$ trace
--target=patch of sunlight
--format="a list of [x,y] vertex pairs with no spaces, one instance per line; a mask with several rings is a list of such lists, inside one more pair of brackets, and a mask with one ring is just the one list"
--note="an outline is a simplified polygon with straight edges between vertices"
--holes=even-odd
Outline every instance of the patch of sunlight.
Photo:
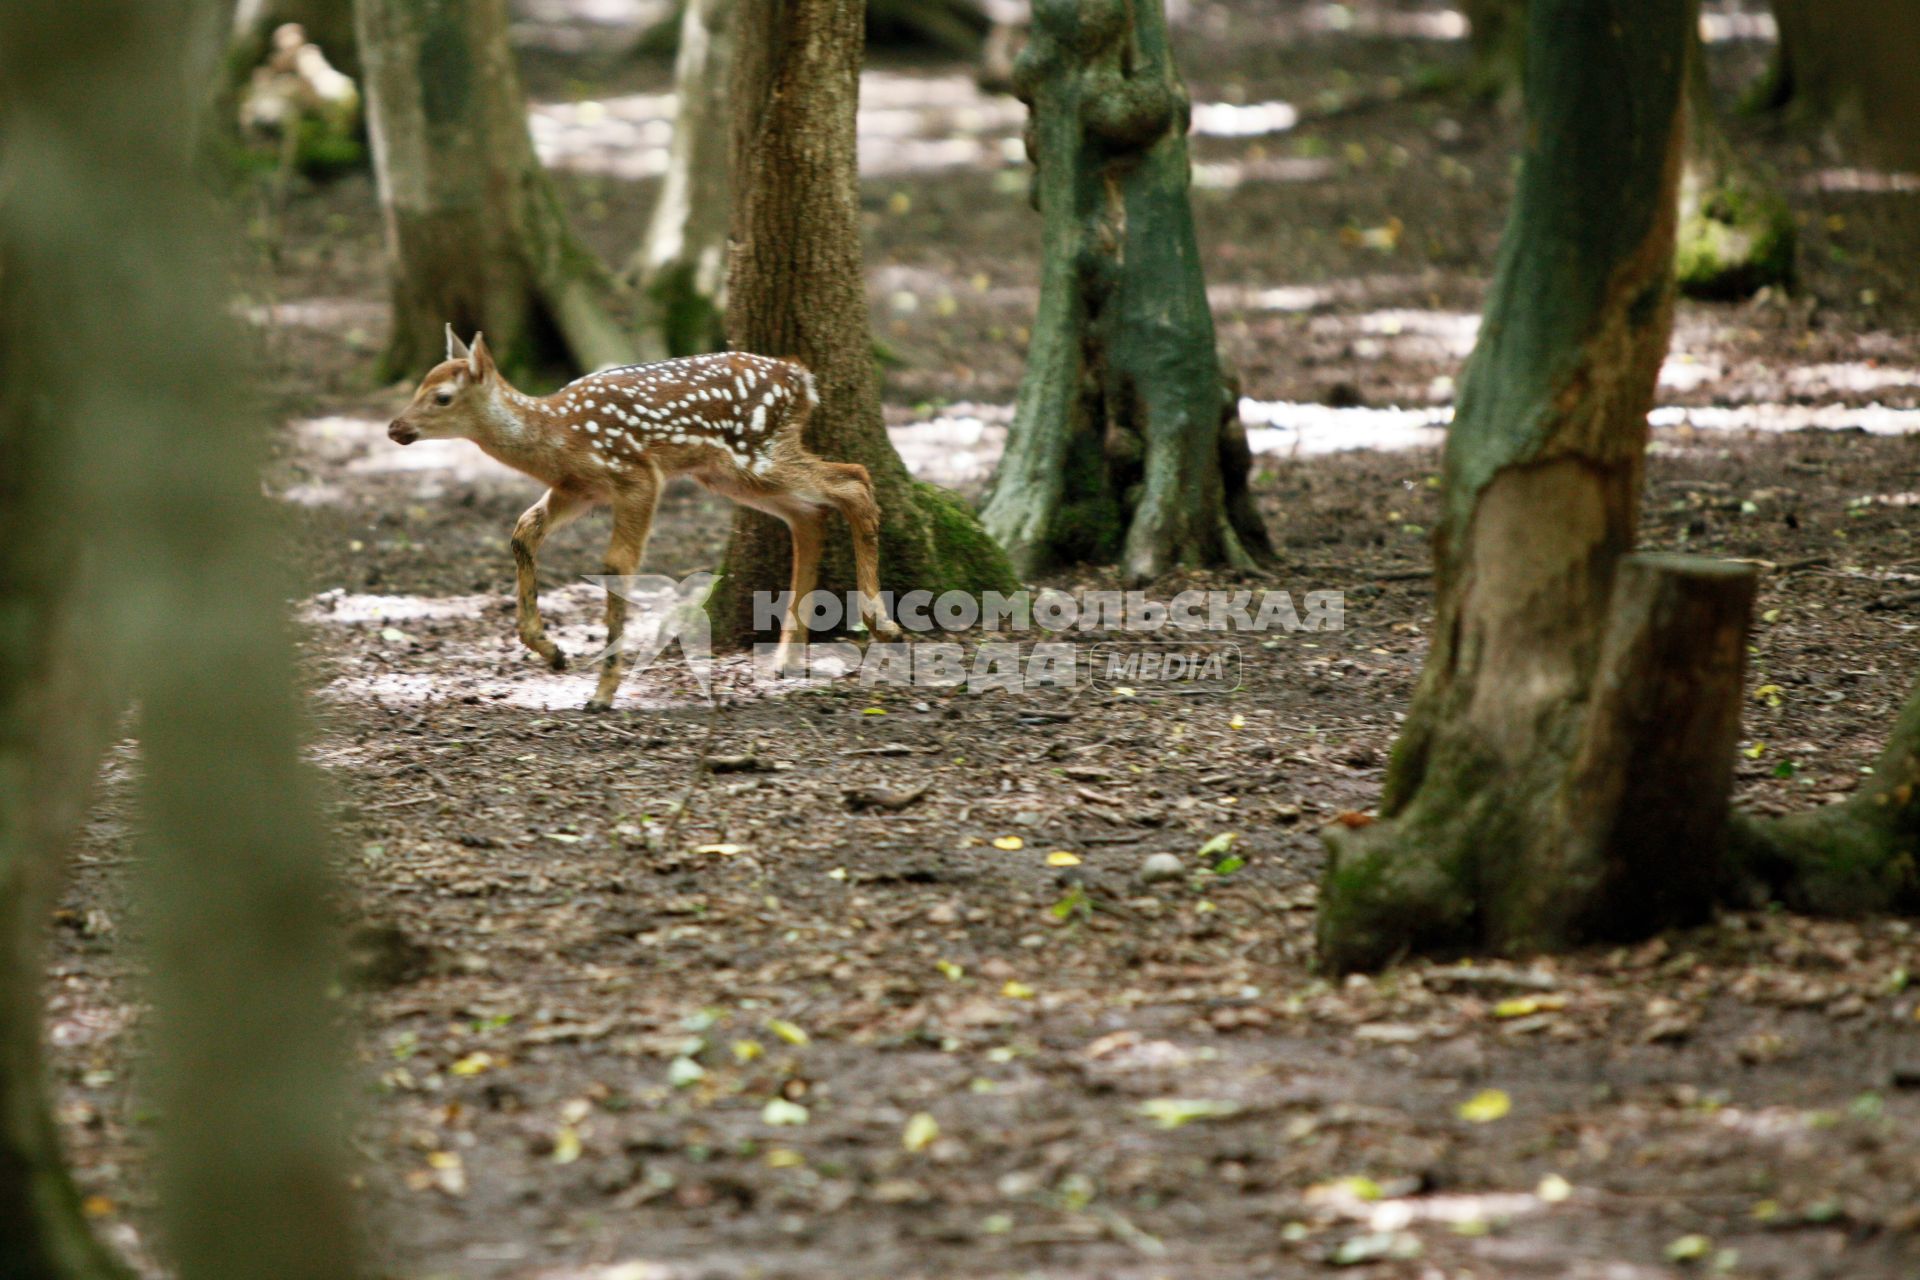
[[1815,393],[1826,392],[1868,392],[1891,388],[1898,388],[1920,391],[1920,369],[1879,365],[1865,362],[1848,362],[1810,365],[1793,368],[1787,372],[1787,382],[1798,389]]
[[1003,450],[1012,412],[1012,405],[962,405],[951,406],[948,412],[930,420],[889,427],[889,437],[911,472],[918,478],[950,487],[981,482],[989,477]]
[[1659,386],[1682,392],[1694,390],[1700,386],[1720,379],[1724,374],[1724,368],[1716,361],[1703,359],[1690,352],[1676,351],[1669,354],[1663,363],[1659,376]]
[[1323,181],[1333,174],[1336,166],[1332,160],[1320,157],[1279,156],[1235,161],[1214,161],[1194,163],[1192,184],[1201,189],[1230,190],[1251,182],[1308,183]]
[[1894,193],[1901,194],[1920,192],[1920,174],[1898,171],[1883,171],[1853,168],[1832,168],[1818,170],[1802,179],[1803,188],[1828,192],[1876,194]]
[[1465,17],[1453,8],[1402,10],[1369,4],[1324,3],[1307,6],[1302,15],[1302,26],[1309,31],[1367,36],[1452,41],[1467,38],[1469,27]]
[[1776,42],[1778,38],[1777,24],[1771,12],[1764,10],[1740,10],[1728,8],[1715,10],[1704,10],[1699,17],[1701,39],[1707,43],[1738,41]]
[[1329,305],[1335,300],[1334,290],[1319,286],[1283,286],[1267,288],[1241,285],[1215,285],[1208,288],[1209,304],[1218,312],[1234,311],[1249,312],[1262,311],[1305,312]]
[[420,619],[480,618],[495,601],[495,597],[479,595],[436,597],[365,594],[352,594],[339,587],[312,596],[302,607],[298,616],[307,623],[349,626]]
[[1444,406],[1421,408],[1337,408],[1321,404],[1283,401],[1259,401],[1242,398],[1239,416],[1247,428],[1249,446],[1255,454],[1315,455],[1352,450],[1404,450],[1438,447],[1445,439],[1445,424],[1451,420],[1452,409]]
[[1299,111],[1290,104],[1280,100],[1245,105],[1222,102],[1194,104],[1191,114],[1191,130],[1197,136],[1232,138],[1261,136],[1290,131],[1299,123]]
[[1761,403],[1736,406],[1660,407],[1649,413],[1649,424],[1657,428],[1690,427],[1701,430],[1780,432],[1807,430],[1859,430],[1878,435],[1899,435],[1920,432],[1920,409],[1891,408],[1877,403],[1864,406]]
[[389,307],[386,302],[343,297],[319,297],[236,307],[237,314],[248,323],[264,328],[301,328],[326,331],[343,332],[356,328],[379,329],[386,325]]

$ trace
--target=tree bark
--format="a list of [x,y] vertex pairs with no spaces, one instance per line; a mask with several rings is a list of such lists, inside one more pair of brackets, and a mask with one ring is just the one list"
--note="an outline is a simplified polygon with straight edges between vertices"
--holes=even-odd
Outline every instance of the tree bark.
[[1732,827],[1735,864],[1759,889],[1794,908],[1828,915],[1860,915],[1878,912],[1920,911],[1920,692],[1905,705],[1871,777],[1848,801],[1773,820],[1737,814]]
[[[885,433],[870,331],[859,235],[855,129],[863,38],[860,0],[740,0],[740,22],[733,83],[733,170],[736,176],[727,307],[728,334],[735,349],[796,359],[814,372],[821,400],[807,426],[807,446],[825,458],[863,463],[871,475],[882,516],[880,569],[883,592],[1012,590],[1015,584],[1005,558],[958,496],[911,478]],[[717,643],[744,643],[753,635],[753,593],[786,589],[790,554],[787,528],[771,517],[740,507],[710,608]],[[837,527],[822,563],[820,589],[843,594],[855,587],[849,537]]]
[[1466,86],[1470,96],[1516,107],[1522,83],[1527,21],[1527,0],[1462,0],[1461,8],[1469,22],[1469,40],[1473,60]]
[[730,123],[726,105],[735,33],[734,0],[689,0],[682,13],[675,71],[677,105],[668,168],[644,238],[628,266],[628,279],[641,303],[637,326],[642,360],[714,351],[725,346],[722,306],[729,213],[729,165]]
[[1808,120],[1862,136],[1877,159],[1889,164],[1920,165],[1920,138],[1911,123],[1920,113],[1920,61],[1913,52],[1920,47],[1920,6],[1908,0],[1772,0],[1780,39],[1778,66],[1774,74],[1772,105],[1784,106]]
[[1789,285],[1794,275],[1796,232],[1790,209],[1773,179],[1737,152],[1722,131],[1712,97],[1697,23],[1691,35],[1687,91],[1687,165],[1682,185],[1675,274],[1682,294],[1712,300],[1732,300],[1746,297],[1769,285]]
[[356,9],[370,130],[392,272],[393,330],[381,364],[384,377],[415,375],[441,358],[446,323],[464,335],[482,329],[502,365],[510,371],[544,366],[603,367],[632,361],[632,344],[603,308],[606,273],[573,235],[552,184],[533,152],[524,97],[508,37],[505,0],[360,0]]
[[1036,0],[1029,43],[1015,64],[1016,89],[1030,108],[1026,147],[1036,166],[1034,199],[1044,221],[1041,299],[1014,421],[983,520],[1023,574],[1071,561],[1121,562],[1130,580],[1143,581],[1188,564],[1255,568],[1271,551],[1244,484],[1250,461],[1234,393],[1220,366],[1188,198],[1188,96],[1173,67],[1160,0]]
[[[1567,946],[1586,936],[1669,924],[1651,909],[1627,921],[1609,917],[1593,876],[1576,882],[1564,870],[1575,819],[1594,816],[1568,803],[1568,783],[1583,749],[1617,563],[1631,545],[1641,484],[1647,415],[1670,332],[1675,199],[1683,152],[1680,121],[1691,5],[1673,0],[1535,0],[1529,10],[1525,155],[1480,339],[1468,368],[1445,456],[1445,507],[1436,536],[1437,600],[1433,645],[1388,772],[1379,823],[1350,833],[1331,833],[1319,924],[1322,958],[1336,969],[1380,965],[1402,949],[1506,951]],[[1701,852],[1666,843],[1650,852],[1683,861]]]
[[[101,1277],[123,1273],[86,1235],[38,1093],[38,958],[59,847],[77,817],[115,714],[122,673],[145,711],[147,933],[154,944],[163,1221],[181,1280],[361,1275],[341,1157],[334,1035],[324,993],[334,971],[323,941],[327,890],[290,707],[291,664],[257,479],[265,435],[241,428],[232,408],[248,398],[228,354],[245,346],[227,322],[217,225],[187,157],[201,90],[181,74],[207,11],[192,0],[87,0],[86,4],[0,6],[0,51],[8,93],[8,187],[22,197],[0,202],[0,359],[1,521],[36,520],[0,545],[0,815],[0,1089],[0,1268],[10,1277]],[[22,677],[50,679],[22,697]]]

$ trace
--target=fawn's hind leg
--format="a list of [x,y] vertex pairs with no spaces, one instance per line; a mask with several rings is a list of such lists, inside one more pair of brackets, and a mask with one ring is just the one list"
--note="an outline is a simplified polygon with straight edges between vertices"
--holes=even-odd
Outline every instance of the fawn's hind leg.
[[846,519],[851,531],[862,616],[874,639],[889,641],[901,638],[902,632],[889,615],[881,599],[878,571],[880,513],[868,470],[859,463],[823,463],[828,483],[823,495]]
[[522,514],[512,531],[511,548],[516,564],[516,594],[518,635],[524,645],[544,659],[554,671],[564,671],[568,665],[565,656],[545,635],[537,604],[536,553],[546,537],[584,511],[587,503],[581,496],[561,488],[552,488]]

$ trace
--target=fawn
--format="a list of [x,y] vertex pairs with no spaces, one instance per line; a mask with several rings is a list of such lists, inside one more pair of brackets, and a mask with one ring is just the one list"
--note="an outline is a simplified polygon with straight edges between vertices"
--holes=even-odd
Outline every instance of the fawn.
[[[823,460],[803,445],[802,430],[818,399],[811,372],[790,361],[731,351],[590,373],[545,397],[523,395],[502,377],[479,333],[469,348],[447,327],[447,359],[428,373],[407,408],[389,425],[389,438],[403,446],[424,438],[466,438],[497,460],[550,486],[513,527],[511,546],[516,563],[518,635],[556,671],[567,669],[567,659],[547,637],[537,608],[535,556],[545,536],[601,502],[612,507],[613,526],[604,572],[615,577],[635,574],[645,549],[664,476],[686,474],[714,493],[783,519],[792,538],[791,589],[775,661],[779,671],[792,670],[807,639],[801,601],[815,588],[828,509],[839,509],[852,530],[861,613],[874,638],[897,639],[901,634],[880,601],[877,560],[880,513],[866,467]],[[610,590],[605,608],[609,651],[587,710],[609,710],[626,667],[620,645],[627,602]]]

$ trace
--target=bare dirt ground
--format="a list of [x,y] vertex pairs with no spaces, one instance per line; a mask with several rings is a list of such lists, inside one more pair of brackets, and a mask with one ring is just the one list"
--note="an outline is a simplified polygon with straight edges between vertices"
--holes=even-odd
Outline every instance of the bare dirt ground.
[[[505,534],[534,485],[451,449],[399,452],[380,433],[399,396],[366,380],[383,322],[378,224],[367,180],[350,177],[256,221],[250,295],[282,446],[267,485],[287,510],[319,762],[332,782],[357,980],[340,1007],[355,1022],[365,1196],[390,1274],[411,1277],[1235,1278],[1318,1274],[1636,1280],[1685,1274],[1903,1280],[1920,1275],[1920,994],[1909,922],[1814,922],[1759,905],[1690,934],[1533,964],[1411,964],[1376,978],[1328,981],[1310,958],[1320,825],[1364,820],[1425,647],[1436,452],[1288,453],[1285,424],[1322,424],[1365,442],[1385,407],[1445,405],[1467,347],[1510,185],[1516,124],[1418,86],[1465,55],[1440,8],[1194,4],[1180,32],[1195,103],[1230,107],[1198,141],[1196,205],[1226,353],[1276,426],[1258,485],[1284,561],[1261,579],[1185,578],[1154,585],[1345,590],[1345,630],[1242,639],[1243,687],[1229,695],[761,687],[724,657],[711,711],[677,663],[636,674],[611,717],[581,714],[591,677],[546,673],[512,638]],[[1734,307],[1682,307],[1642,518],[1645,544],[1764,561],[1738,788],[1743,803],[1769,812],[1825,802],[1854,788],[1914,678],[1920,437],[1866,434],[1920,417],[1915,193],[1871,189],[1817,140],[1736,118],[1739,143],[1783,171],[1805,236],[1799,290]],[[922,439],[934,473],[974,475],[1015,392],[1037,276],[1038,225],[1006,148],[1019,114],[970,91],[967,67],[881,61],[868,86],[866,217],[875,326],[904,361],[887,376],[892,420],[972,422]],[[125,893],[130,747],[117,754],[67,902],[50,996],[61,1115],[101,1227],[145,1258],[137,996]],[[601,120],[666,87],[663,65],[542,47],[528,54],[533,93],[560,121]],[[595,246],[618,262],[641,226],[654,183],[595,172],[590,131],[565,190]],[[600,526],[589,520],[548,543],[546,607],[573,653],[593,646]],[[677,491],[664,508],[646,568],[675,575],[714,565],[727,520],[704,496]],[[1741,39],[1712,46],[1729,94],[1761,64],[1765,45]],[[847,791],[927,789],[899,812],[856,810]],[[1291,130],[1250,131],[1276,101],[1309,113]],[[1150,885],[1138,873],[1150,854],[1178,855],[1182,874]],[[703,774],[701,757],[754,756],[749,769]],[[1095,570],[1045,585],[1114,587]]]

